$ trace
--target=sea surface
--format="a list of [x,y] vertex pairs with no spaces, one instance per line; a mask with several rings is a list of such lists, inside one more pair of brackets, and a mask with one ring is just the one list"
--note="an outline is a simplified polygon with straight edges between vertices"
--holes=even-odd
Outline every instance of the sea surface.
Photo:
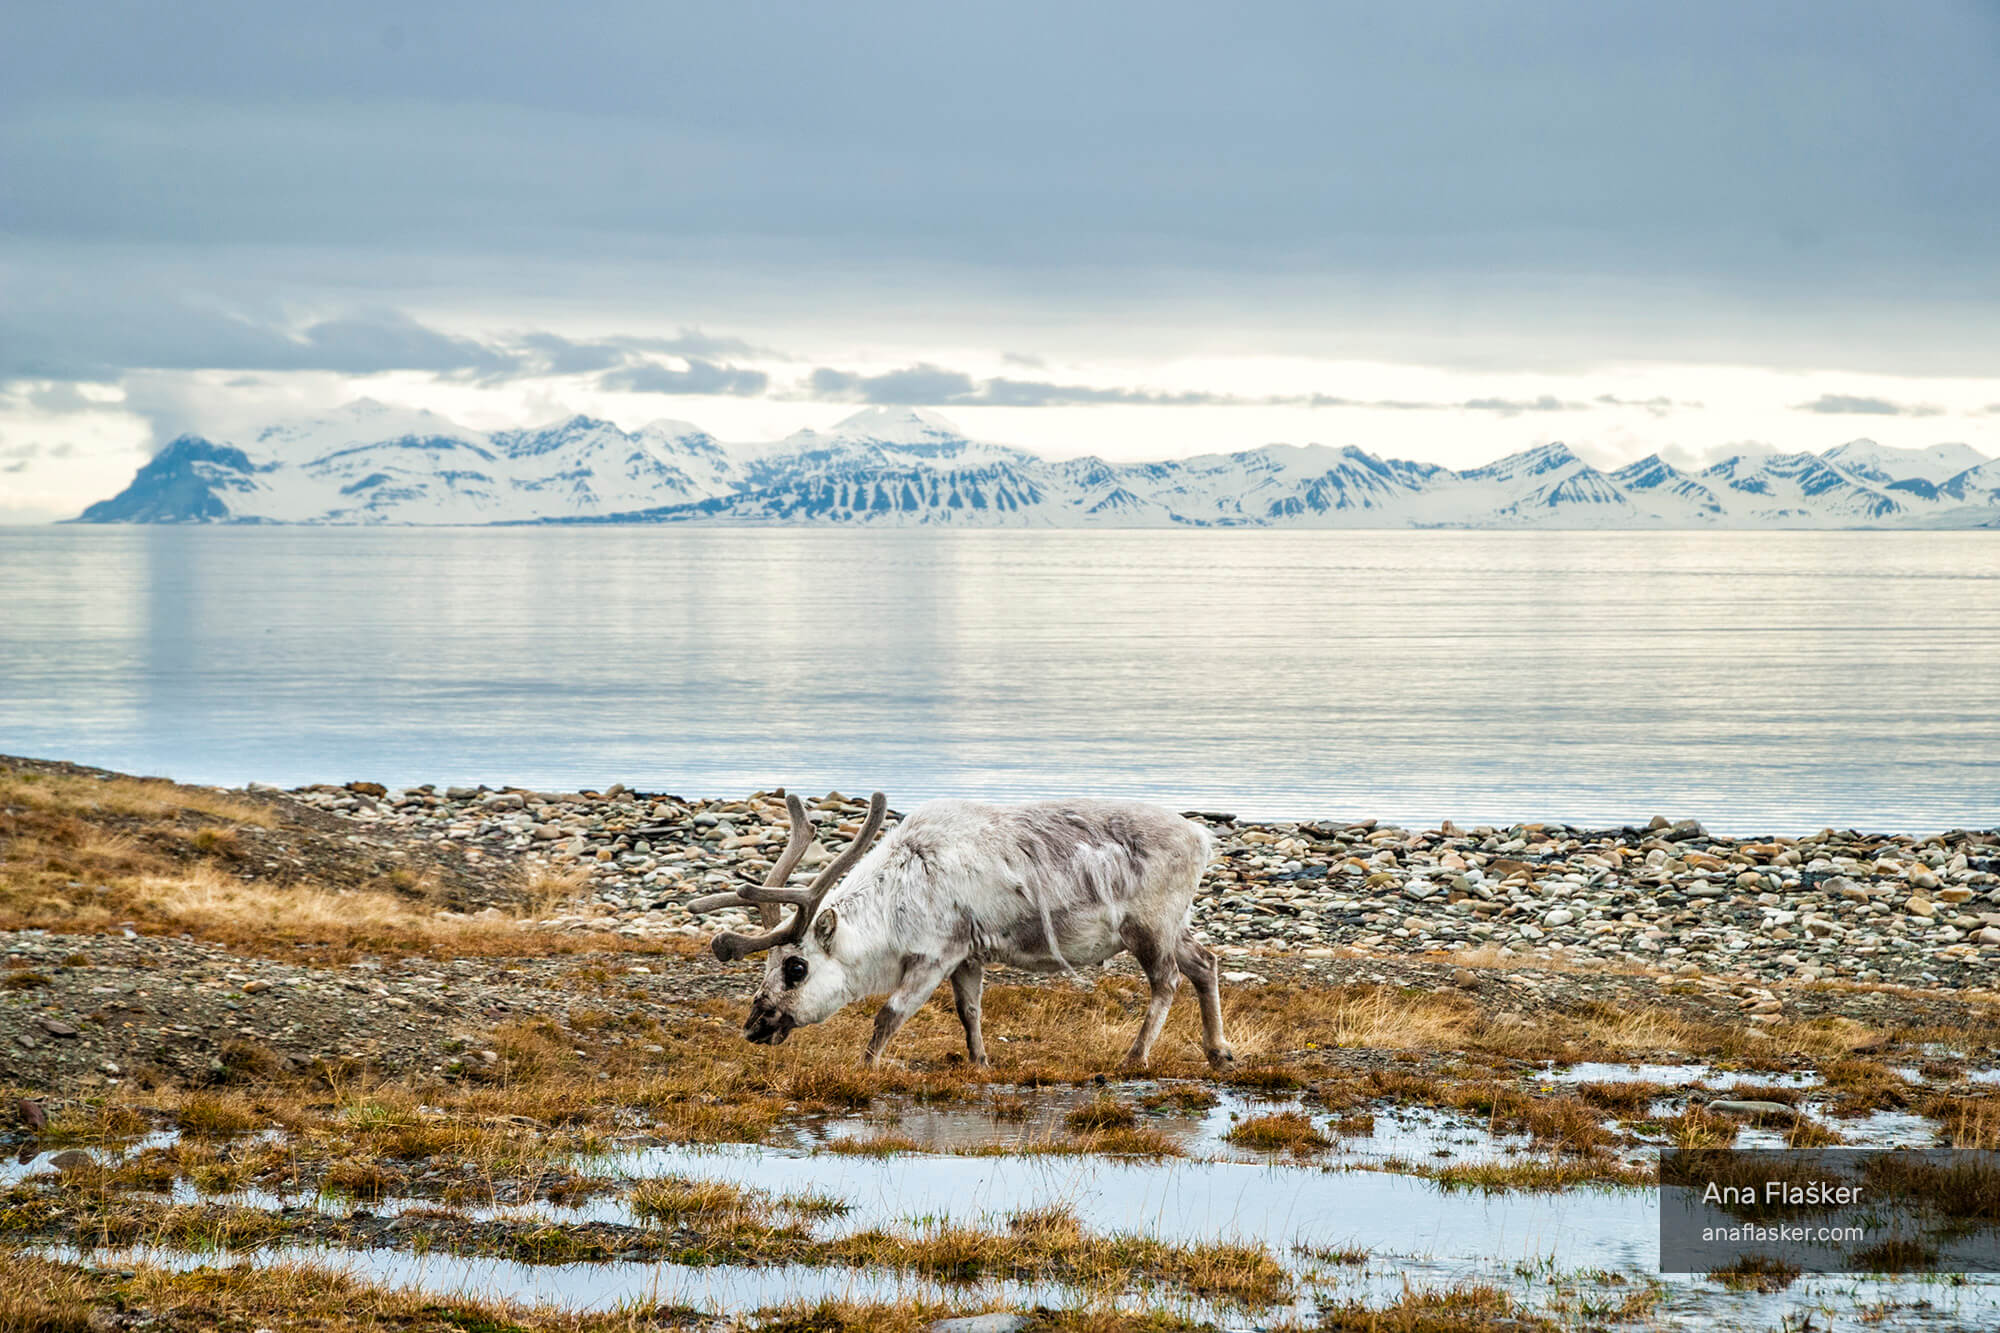
[[1260,816],[1614,824],[1666,813],[1737,833],[2000,826],[2000,533],[1062,532],[0,527],[0,750],[213,783],[347,781],[515,784],[551,790],[625,784],[695,796],[785,785],[805,792],[886,790],[899,809],[934,795],[1138,794],[1178,807]]

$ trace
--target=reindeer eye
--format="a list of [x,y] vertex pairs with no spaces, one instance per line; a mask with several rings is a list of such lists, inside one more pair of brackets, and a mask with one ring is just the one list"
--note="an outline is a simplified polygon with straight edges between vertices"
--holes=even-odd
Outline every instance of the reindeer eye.
[[808,969],[806,961],[798,955],[786,958],[781,969],[783,980],[788,987],[795,987],[805,979]]

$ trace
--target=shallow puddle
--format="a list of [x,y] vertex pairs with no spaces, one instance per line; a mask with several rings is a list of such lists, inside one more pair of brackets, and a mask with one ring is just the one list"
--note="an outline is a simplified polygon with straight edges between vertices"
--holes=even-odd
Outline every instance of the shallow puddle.
[[1537,1076],[1542,1080],[1562,1084],[1607,1083],[1658,1083],[1670,1088],[1705,1087],[1712,1090],[1730,1089],[1745,1084],[1801,1088],[1818,1087],[1821,1082],[1819,1074],[1808,1071],[1784,1071],[1757,1073],[1716,1070],[1705,1064],[1633,1064],[1602,1062],[1584,1062],[1560,1068],[1550,1067]]
[[109,1268],[146,1264],[181,1271],[210,1266],[274,1266],[304,1264],[376,1284],[448,1298],[515,1301],[576,1311],[602,1311],[642,1302],[679,1305],[716,1313],[732,1313],[824,1299],[879,1301],[923,1300],[977,1310],[992,1304],[1068,1306],[1081,1303],[1077,1293],[1055,1284],[941,1284],[908,1275],[845,1268],[790,1266],[692,1266],[650,1262],[543,1264],[387,1250],[340,1250],[299,1247],[274,1247],[242,1254],[204,1255],[155,1248],[79,1251],[55,1248],[38,1251],[49,1256]]
[[[1138,1111],[1138,1125],[1162,1136],[1187,1158],[1255,1163],[1267,1162],[1273,1154],[1232,1143],[1227,1135],[1242,1120],[1283,1112],[1305,1113],[1336,1145],[1315,1162],[1407,1160],[1434,1164],[1482,1161],[1528,1148],[1526,1135],[1494,1135],[1469,1116],[1420,1106],[1375,1108],[1369,1133],[1340,1135],[1333,1131],[1336,1116],[1316,1110],[1293,1094],[1254,1096],[1224,1091],[1210,1108],[1192,1111],[1168,1108]],[[1028,1116],[998,1114],[990,1105],[935,1108],[891,1101],[881,1113],[811,1122],[794,1133],[789,1146],[810,1150],[892,1135],[938,1153],[975,1152],[998,1148],[1047,1150],[1075,1140],[1064,1120],[1071,1111],[1097,1100],[1095,1095],[1058,1094]]]
[[[13,1159],[0,1161],[0,1188],[9,1187],[32,1175],[57,1172],[52,1159],[71,1148],[65,1145],[31,1153],[25,1150]],[[149,1149],[170,1147],[180,1139],[179,1130],[154,1132],[107,1147],[81,1149],[96,1160],[107,1164]]]
[[[633,1177],[679,1175],[779,1193],[809,1192],[841,1199],[852,1211],[825,1224],[830,1234],[876,1227],[907,1228],[950,1222],[995,1229],[1014,1214],[1051,1206],[1067,1207],[1093,1232],[1147,1234],[1167,1241],[1238,1240],[1258,1242],[1274,1250],[1365,1244],[1368,1249],[1468,1257],[1495,1253],[1552,1255],[1565,1266],[1625,1267],[1653,1253],[1658,1226],[1646,1210],[1630,1206],[1639,1191],[1576,1190],[1555,1194],[1445,1195],[1424,1179],[1378,1171],[1224,1161],[1144,1160],[1085,1155],[980,1157],[904,1154],[880,1158],[727,1147],[656,1147],[599,1159],[598,1169]],[[585,1204],[570,1215],[619,1221],[623,1203],[608,1199]]]

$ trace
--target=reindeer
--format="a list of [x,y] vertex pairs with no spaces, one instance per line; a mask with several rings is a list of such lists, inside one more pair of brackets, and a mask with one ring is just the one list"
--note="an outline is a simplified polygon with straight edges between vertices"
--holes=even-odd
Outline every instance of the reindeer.
[[877,792],[858,836],[804,889],[786,884],[813,837],[799,797],[786,796],[790,839],[763,884],[701,898],[687,904],[694,914],[745,905],[757,907],[765,930],[761,934],[720,933],[712,946],[724,963],[769,950],[764,982],[753,1000],[743,1035],[753,1043],[779,1045],[795,1027],[821,1022],[856,999],[887,994],[861,1062],[873,1068],[893,1035],[948,977],[971,1062],[986,1065],[980,1010],[984,968],[989,964],[1064,973],[1130,951],[1148,978],[1151,1002],[1126,1058],[1126,1068],[1144,1068],[1183,974],[1199,989],[1205,1055],[1218,1070],[1235,1060],[1223,1033],[1218,971],[1214,954],[1189,931],[1190,908],[1213,845],[1207,829],[1163,809],[1127,800],[1078,800],[1005,806],[962,800],[928,801],[869,852],[886,814],[886,798]]

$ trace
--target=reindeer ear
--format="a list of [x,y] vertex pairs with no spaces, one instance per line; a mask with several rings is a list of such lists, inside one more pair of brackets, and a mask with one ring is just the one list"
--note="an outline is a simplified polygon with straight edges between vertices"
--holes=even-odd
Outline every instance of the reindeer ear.
[[815,938],[822,948],[828,948],[837,926],[837,915],[835,909],[829,908],[820,913],[813,924]]

